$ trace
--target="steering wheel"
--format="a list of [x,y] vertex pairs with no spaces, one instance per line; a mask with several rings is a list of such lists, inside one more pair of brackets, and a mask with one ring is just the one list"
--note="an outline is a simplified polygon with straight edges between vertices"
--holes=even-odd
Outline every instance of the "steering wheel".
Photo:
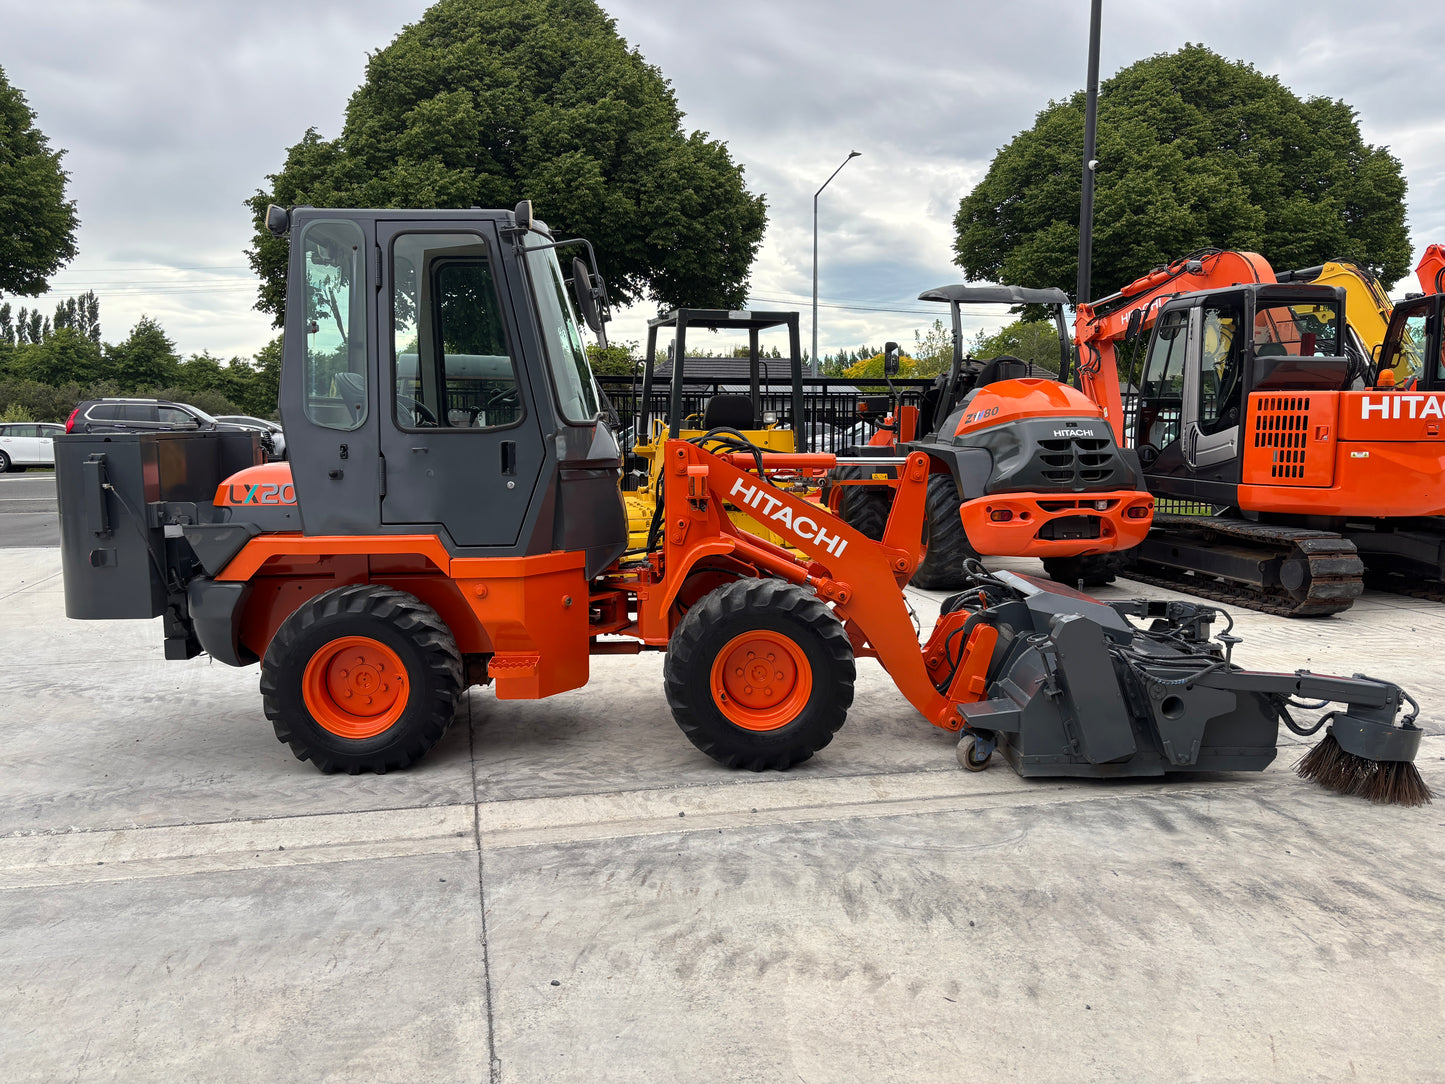
[[425,404],[414,398],[409,396],[397,394],[397,402],[412,412],[412,427],[416,428],[440,426],[438,420],[434,413]]

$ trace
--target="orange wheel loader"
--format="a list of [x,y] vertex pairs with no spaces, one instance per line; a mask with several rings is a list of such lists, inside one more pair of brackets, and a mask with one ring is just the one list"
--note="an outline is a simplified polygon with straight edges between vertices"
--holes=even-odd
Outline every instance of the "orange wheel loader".
[[[1273,759],[1280,722],[1306,734],[1322,727],[1292,717],[1294,695],[1337,701],[1321,781],[1376,798],[1425,800],[1408,776],[1420,734],[1407,695],[1388,681],[1243,671],[1230,660],[1234,637],[1209,638],[1214,610],[1185,604],[1101,603],[1045,581],[977,569],[920,645],[902,590],[920,563],[929,478],[956,467],[921,449],[900,457],[883,537],[874,541],[771,476],[837,467],[835,455],[767,452],[723,428],[661,444],[661,518],[654,546],[632,552],[618,480],[622,453],[605,420],[583,346],[577,309],[600,338],[607,301],[594,257],[573,259],[569,283],[555,252],[584,242],[555,240],[525,202],[514,211],[268,210],[266,225],[291,243],[281,401],[291,460],[264,465],[253,434],[72,435],[57,440],[67,614],[77,618],[163,618],[166,656],[260,665],[261,701],[279,739],[324,772],[383,772],[412,764],[441,738],[469,686],[492,684],[499,700],[542,698],[586,685],[593,657],[665,650],[664,691],[679,727],[700,750],[729,767],[786,769],[826,746],[848,715],[859,657],[875,659],[922,717],[959,740],[963,766],[983,769],[997,748],[1022,775],[1112,776],[1263,767]],[[735,515],[779,534],[785,546],[739,528]],[[1365,771],[1330,767],[1343,756]]]

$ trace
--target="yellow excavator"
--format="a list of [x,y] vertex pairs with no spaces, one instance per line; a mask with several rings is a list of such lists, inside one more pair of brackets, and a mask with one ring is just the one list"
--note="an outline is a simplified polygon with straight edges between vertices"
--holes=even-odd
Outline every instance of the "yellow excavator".
[[[1315,266],[1276,274],[1278,282],[1298,282],[1342,288],[1345,292],[1348,328],[1357,340],[1357,348],[1372,364],[1381,361],[1379,354],[1397,306],[1389,298],[1381,283],[1369,270],[1350,260],[1338,259]],[[1406,334],[1401,337],[1399,350],[1395,351],[1387,370],[1393,374],[1393,385],[1402,387],[1419,377],[1421,369],[1420,334]],[[1415,271],[1423,296],[1445,293],[1445,245],[1428,245]],[[1421,295],[1410,294],[1401,305],[1417,306]]]

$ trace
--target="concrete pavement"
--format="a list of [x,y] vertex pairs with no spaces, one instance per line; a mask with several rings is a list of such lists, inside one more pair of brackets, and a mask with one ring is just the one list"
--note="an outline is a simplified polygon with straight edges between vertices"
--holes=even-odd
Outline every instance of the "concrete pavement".
[[[873,662],[863,661],[850,722],[818,757],[788,774],[729,773],[695,751],[672,723],[662,695],[659,656],[598,658],[588,688],[537,703],[497,702],[489,689],[470,692],[457,725],[418,768],[381,777],[323,777],[276,742],[261,712],[255,670],[161,660],[159,623],[77,623],[64,619],[57,549],[0,551],[0,699],[8,770],[0,776],[0,1047],[7,1079],[706,1081],[1445,1079],[1445,957],[1440,946],[1445,803],[1412,811],[1340,798],[1298,780],[1289,769],[1304,746],[1286,734],[1278,764],[1263,774],[1195,775],[1163,782],[1021,781],[1000,763],[978,775],[957,769],[950,737],[924,724]],[[1363,671],[1402,682],[1422,703],[1428,732],[1419,767],[1445,795],[1445,678],[1433,669],[1435,646],[1445,641],[1445,605],[1371,594],[1345,617],[1296,622],[1238,611],[1239,661],[1257,668]],[[1122,582],[1104,593],[1118,597],[1169,593]],[[935,599],[912,593],[926,628]]]

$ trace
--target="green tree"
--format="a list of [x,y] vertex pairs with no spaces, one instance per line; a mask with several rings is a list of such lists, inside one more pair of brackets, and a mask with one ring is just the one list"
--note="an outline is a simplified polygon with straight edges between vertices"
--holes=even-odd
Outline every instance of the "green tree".
[[970,356],[987,360],[1003,355],[1011,355],[1055,374],[1060,368],[1060,345],[1056,328],[1051,321],[1027,321],[1020,319],[991,334],[980,331],[968,345],[967,352]]
[[106,355],[107,376],[128,392],[171,385],[177,379],[179,362],[174,345],[156,320],[143,315],[124,342],[107,348]]
[[11,86],[0,68],[0,293],[34,296],[47,291],[47,279],[77,254],[74,235],[78,224],[75,202],[64,198],[68,173],[60,167],[64,151],[51,151],[45,135],[35,126],[36,117],[21,91]]
[[604,349],[599,344],[587,343],[586,350],[589,362],[594,373],[602,375],[623,375],[630,376],[639,372],[641,368],[639,344],[635,342],[611,343]]
[[280,379],[283,354],[283,336],[278,335],[255,355],[254,364],[256,379],[252,386],[250,395],[244,405],[248,413],[264,418],[279,418],[279,401]]
[[953,335],[951,327],[946,327],[941,319],[935,319],[933,323],[923,334],[915,330],[915,345],[914,358],[918,361],[918,376],[935,376],[950,369],[953,359]]
[[699,132],[686,134],[670,83],[616,33],[614,21],[592,0],[441,0],[368,61],[366,82],[352,95],[341,136],[329,142],[310,129],[289,151],[283,168],[249,202],[258,226],[248,257],[262,281],[256,308],[282,317],[287,242],[267,234],[261,222],[267,203],[381,207],[512,207],[521,197],[533,199],[537,213],[556,229],[586,236],[597,246],[614,300],[623,304],[651,295],[663,306],[740,307],[766,220],[764,199],[749,192],[725,145]]
[[[1354,111],[1345,102],[1318,97],[1301,99],[1272,77],[1243,62],[1230,62],[1200,45],[1187,45],[1176,53],[1155,55],[1122,70],[1100,87],[1092,292],[1101,297],[1170,260],[1205,246],[1260,251],[1279,269],[1313,265],[1333,257],[1352,257],[1391,284],[1406,272],[1410,256],[1401,165],[1386,149],[1363,142]],[[1084,97],[1080,91],[1065,102],[1051,102],[1034,124],[997,153],[985,178],[962,200],[956,216],[955,261],[969,277],[1036,287],[1076,288]]]
[[104,365],[101,347],[74,328],[62,327],[51,332],[41,340],[16,348],[9,367],[19,375],[52,386],[58,386],[71,381],[85,383],[98,379],[103,375]]

